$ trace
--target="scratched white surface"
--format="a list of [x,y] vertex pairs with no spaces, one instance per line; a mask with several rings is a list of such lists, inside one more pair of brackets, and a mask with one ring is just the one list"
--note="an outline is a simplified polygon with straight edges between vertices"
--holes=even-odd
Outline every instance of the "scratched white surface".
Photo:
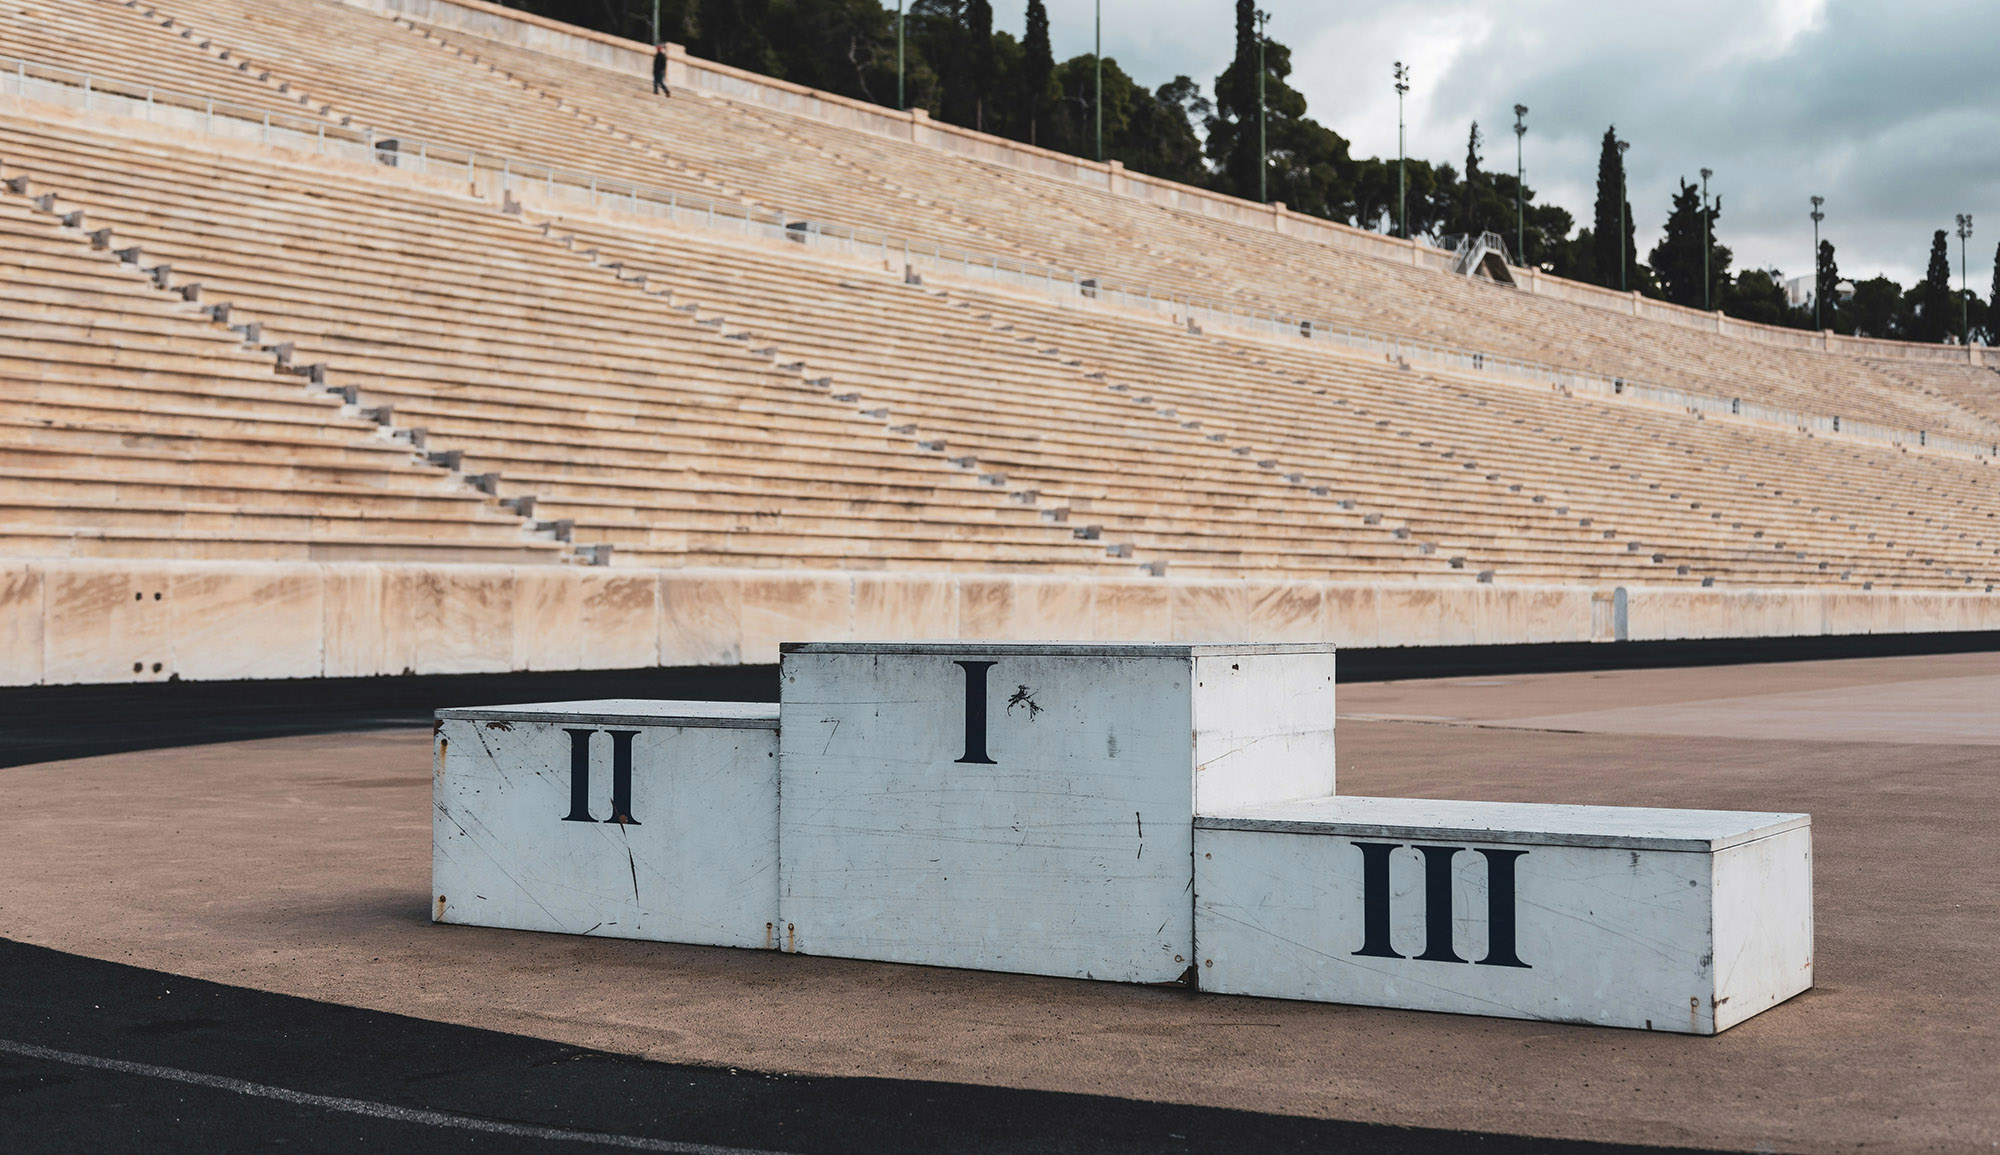
[[1533,843],[1664,850],[1713,851],[1811,823],[1808,814],[1422,799],[1348,795],[1254,803],[1203,810],[1198,826],[1336,835],[1349,832],[1433,839],[1444,836],[1477,841],[1502,836],[1510,844]]
[[1200,813],[1269,801],[1329,796],[1335,792],[1335,660],[1331,652],[1198,656],[1193,659],[1195,687],[1192,703],[1196,756],[1195,813]]
[[[782,917],[789,946],[806,953],[1137,982],[1172,981],[1190,965],[1193,925],[1190,862],[1197,773],[1233,799],[1282,796],[1333,789],[1332,651],[1304,655],[1234,647],[1198,676],[1190,647],[1060,648],[1047,654],[1019,644],[982,650],[976,643],[885,646],[878,652],[850,643],[837,648],[788,647],[782,656]],[[989,660],[987,750],[993,765],[965,763],[966,676],[955,660]],[[1301,735],[1273,743],[1270,733],[1292,725],[1272,713],[1300,720]],[[1210,695],[1231,697],[1223,713],[1202,705]]]
[[[774,945],[777,898],[777,737],[768,706],[739,725],[720,725],[712,715],[691,726],[663,725],[624,702],[580,703],[564,721],[509,721],[483,710],[478,718],[444,718],[435,737],[433,916],[443,922],[653,940],[760,948]],[[618,720],[613,729],[634,730],[631,814],[638,825],[610,823],[613,745],[596,722],[581,719]],[[590,810],[596,822],[563,821],[571,807],[571,727],[601,729],[591,740]],[[529,712],[548,717],[544,706]]]
[[[1713,1034],[1812,985],[1810,830],[1801,826],[1717,853],[1508,842],[1504,830],[1492,829],[1477,841],[1411,837],[1401,828],[1384,828],[1373,837],[1352,825],[1336,836],[1263,829],[1196,829],[1196,936],[1202,989],[1224,993]],[[1452,860],[1453,953],[1466,960],[1484,960],[1489,947],[1488,860],[1475,847],[1526,850],[1515,862],[1516,953],[1524,968],[1419,959],[1427,947],[1426,872],[1417,844],[1466,846]],[[1390,855],[1390,945],[1403,959],[1356,955],[1365,942],[1363,856],[1354,842],[1400,843]]]
[[1715,1030],[1724,1030],[1812,986],[1814,942],[1813,878],[1810,829],[1796,829],[1722,850],[1715,855],[1714,888],[1717,898],[1714,954],[1718,995],[1715,1011]]

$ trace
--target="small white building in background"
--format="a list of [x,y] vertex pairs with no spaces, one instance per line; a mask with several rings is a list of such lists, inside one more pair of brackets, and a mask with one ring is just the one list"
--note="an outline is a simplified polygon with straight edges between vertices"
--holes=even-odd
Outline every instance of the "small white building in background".
[[[1812,304],[1815,292],[1815,278],[1812,274],[1788,279],[1783,282],[1787,297],[1787,304],[1792,307],[1806,307]],[[1836,283],[1837,299],[1845,302],[1853,297],[1855,290],[1854,283],[1846,279]]]

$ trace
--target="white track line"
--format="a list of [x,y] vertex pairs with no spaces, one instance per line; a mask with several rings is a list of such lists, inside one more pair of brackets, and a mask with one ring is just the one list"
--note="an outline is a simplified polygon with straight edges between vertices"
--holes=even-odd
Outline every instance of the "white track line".
[[181,1069],[82,1054],[0,1039],[0,1051],[30,1058],[178,1082],[299,1105],[340,1111],[367,1117],[426,1126],[451,1128],[541,1140],[571,1142],[683,1155],[783,1155],[776,1152],[509,1123],[357,1099],[320,1095]]

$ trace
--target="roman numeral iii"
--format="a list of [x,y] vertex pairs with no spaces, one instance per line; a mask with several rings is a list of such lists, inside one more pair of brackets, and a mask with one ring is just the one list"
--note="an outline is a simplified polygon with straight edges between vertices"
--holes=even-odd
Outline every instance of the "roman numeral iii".
[[[1487,863],[1488,951],[1477,965],[1529,968],[1517,955],[1516,861],[1528,851],[1475,848]],[[1460,963],[1468,962],[1454,950],[1452,907],[1452,868],[1455,857],[1464,847],[1420,845],[1412,847],[1423,856],[1425,875],[1425,949],[1415,960]],[[1354,842],[1363,859],[1363,944],[1355,956],[1406,959],[1391,946],[1391,904],[1390,855],[1403,844]]]

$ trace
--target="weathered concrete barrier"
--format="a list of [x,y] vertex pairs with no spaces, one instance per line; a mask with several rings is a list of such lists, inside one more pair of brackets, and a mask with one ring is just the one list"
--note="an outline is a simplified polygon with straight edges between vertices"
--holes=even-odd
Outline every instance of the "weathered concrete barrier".
[[1137,982],[1183,980],[1192,964],[1194,933],[1188,865],[1196,810],[1326,794],[1334,788],[1334,652],[1330,645],[953,643],[789,643],[781,656],[781,914],[787,948],[816,954]]
[[1195,821],[1196,940],[1201,988],[1217,992],[1713,1034],[1812,986],[1813,930],[1810,822],[1808,815],[1344,797],[1233,807]]
[[778,826],[777,706],[720,702],[602,700],[440,710],[434,749],[433,918],[442,922],[740,947],[776,946]]

